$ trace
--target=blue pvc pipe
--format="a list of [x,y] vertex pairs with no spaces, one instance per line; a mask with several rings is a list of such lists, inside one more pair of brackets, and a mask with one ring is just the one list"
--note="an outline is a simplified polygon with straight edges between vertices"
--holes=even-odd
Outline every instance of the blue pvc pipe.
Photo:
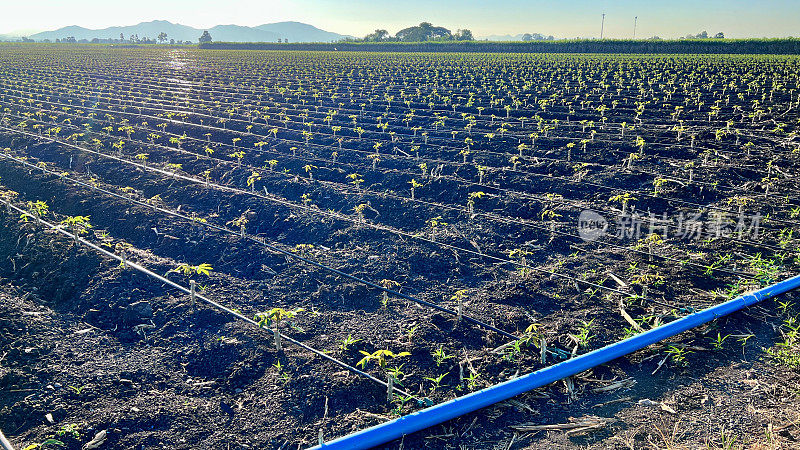
[[759,290],[689,315],[677,320],[610,345],[514,379],[481,390],[336,439],[314,447],[311,449],[339,450],[368,449],[474,411],[534,389],[541,387],[613,360],[690,329],[772,297],[779,295],[800,287],[800,275]]

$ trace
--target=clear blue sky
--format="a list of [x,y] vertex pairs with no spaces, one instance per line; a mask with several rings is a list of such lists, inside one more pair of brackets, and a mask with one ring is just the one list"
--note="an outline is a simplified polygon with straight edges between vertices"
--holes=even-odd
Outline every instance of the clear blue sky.
[[662,0],[657,2],[628,0],[497,0],[493,1],[463,0],[146,0],[119,1],[99,0],[1,0],[0,33],[18,30],[49,30],[69,25],[97,28],[118,25],[130,25],[143,21],[161,19],[201,28],[221,24],[255,25],[290,20],[305,22],[329,31],[358,36],[366,34],[377,28],[387,29],[390,33],[425,20],[451,29],[468,28],[477,36],[534,32],[561,37],[597,37],[600,32],[601,13],[606,12],[605,37],[628,38],[632,35],[634,16],[638,16],[637,37],[659,36],[671,38],[706,30],[711,34],[722,31],[729,37],[773,37],[800,36],[800,1],[778,0]]

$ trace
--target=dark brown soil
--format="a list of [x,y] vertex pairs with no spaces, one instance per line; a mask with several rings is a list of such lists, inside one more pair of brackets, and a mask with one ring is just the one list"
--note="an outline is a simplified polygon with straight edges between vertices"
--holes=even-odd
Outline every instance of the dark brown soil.
[[[55,438],[73,450],[106,431],[105,448],[304,448],[346,434],[514,377],[624,338],[632,327],[619,313],[619,302],[644,330],[798,272],[798,214],[797,93],[786,88],[799,79],[794,58],[519,56],[392,55],[251,53],[63,47],[0,47],[0,104],[6,111],[0,123],[0,194],[24,210],[40,199],[50,206],[43,219],[54,224],[73,216],[89,216],[93,227],[84,238],[111,251],[125,242],[130,260],[185,286],[194,278],[208,297],[249,317],[275,307],[305,310],[282,324],[283,333],[350,365],[379,348],[411,354],[388,362],[405,373],[398,380],[418,401],[387,403],[385,387],[290,344],[278,353],[269,332],[201,304],[193,307],[187,294],[146,276],[0,206],[0,428],[20,448]],[[387,444],[386,449],[665,448],[800,448],[800,371],[766,354],[786,337],[798,312],[798,294],[790,294],[709,324],[578,376]],[[576,226],[580,212],[591,208],[613,221],[621,205],[609,199],[619,193],[633,194],[636,210],[681,217],[700,211],[707,222],[719,211],[734,221],[736,208],[764,217],[762,234],[690,240],[672,237],[652,246],[630,240],[581,241]],[[466,289],[465,315],[520,337],[533,323],[551,350],[543,364],[536,339],[515,353],[506,336],[391,294],[384,306],[381,292],[359,281],[394,280],[400,293],[454,310],[456,290]],[[522,431],[523,426],[568,424],[571,420],[606,420],[607,424],[577,435],[562,430]],[[676,141],[674,106],[689,105],[680,116],[698,142]],[[484,109],[471,126],[463,114],[479,114],[464,98],[453,110],[448,102],[471,90]],[[180,264],[211,264],[211,276],[169,273]],[[358,278],[350,279],[275,251],[278,247]],[[526,99],[509,111],[490,100],[499,93]],[[521,160],[510,160],[534,131],[542,134]],[[272,248],[238,236],[235,220],[245,216],[247,238],[265,239]],[[634,135],[647,141],[641,156],[627,169],[624,160],[637,152]],[[516,249],[524,249],[528,275],[510,262]],[[617,101],[603,125],[595,105]],[[396,135],[375,130],[374,116],[382,116]],[[483,192],[472,215],[465,209],[470,193]],[[532,115],[558,126],[545,137]],[[383,380],[387,372],[371,363],[363,370]],[[322,100],[306,89],[312,85],[330,88]],[[602,87],[618,74],[625,89]],[[401,102],[401,92],[418,87],[423,91]],[[592,337],[575,347],[582,326]],[[410,199],[411,178],[424,184]],[[637,124],[623,139],[619,124]],[[380,162],[367,157],[380,142]],[[268,110],[268,123],[249,114]],[[581,120],[598,122],[592,135]],[[367,129],[359,136],[350,116]],[[755,99],[763,110],[748,117]],[[536,99],[556,99],[543,110]],[[475,140],[465,157],[465,135]],[[361,186],[352,185],[352,173],[364,178]],[[580,90],[563,82],[588,81]],[[179,148],[168,137],[185,136]],[[245,180],[258,171],[252,190]],[[652,104],[637,114],[636,102]],[[713,119],[712,104],[724,105]],[[429,174],[440,163],[442,177]],[[210,185],[199,182],[207,169]],[[510,132],[496,131],[507,120]]]

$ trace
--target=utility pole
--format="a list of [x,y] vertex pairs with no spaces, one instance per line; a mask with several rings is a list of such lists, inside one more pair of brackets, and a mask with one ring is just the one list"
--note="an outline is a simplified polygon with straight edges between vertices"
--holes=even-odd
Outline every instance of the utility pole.
[[605,13],[602,13],[601,30],[600,38],[602,41],[604,34],[604,25]]
[[633,38],[634,40],[636,37],[636,30],[637,26],[638,16],[635,16],[634,21]]

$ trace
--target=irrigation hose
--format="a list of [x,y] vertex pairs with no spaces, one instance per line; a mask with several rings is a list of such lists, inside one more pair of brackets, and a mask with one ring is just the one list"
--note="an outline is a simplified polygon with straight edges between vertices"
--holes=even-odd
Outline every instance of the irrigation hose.
[[481,390],[336,439],[316,446],[311,450],[354,450],[365,449],[384,444],[393,440],[505,400],[526,392],[574,375],[608,362],[688,330],[762,301],[785,293],[800,287],[800,275],[794,277],[689,315],[664,325],[574,358]]
[[14,450],[13,446],[3,433],[1,429],[0,431],[0,447],[2,447],[2,450]]

